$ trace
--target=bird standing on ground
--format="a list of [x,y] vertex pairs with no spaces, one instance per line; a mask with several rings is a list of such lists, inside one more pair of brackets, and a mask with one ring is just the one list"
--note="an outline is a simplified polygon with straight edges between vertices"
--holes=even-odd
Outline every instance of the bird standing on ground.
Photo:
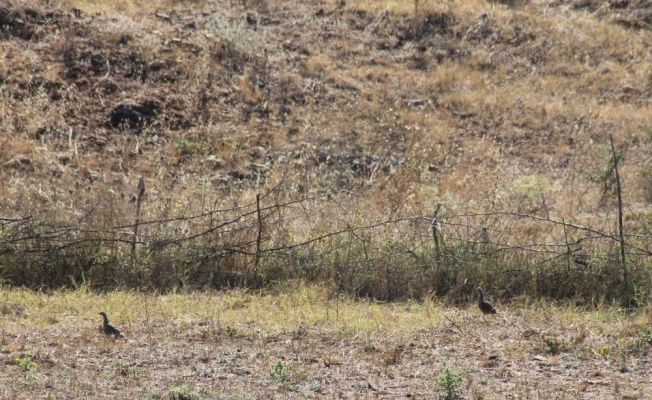
[[123,337],[119,330],[109,323],[107,315],[105,312],[101,312],[98,314],[102,315],[103,319],[103,325],[101,329],[104,334],[109,335],[119,336]]
[[478,301],[478,305],[479,309],[484,313],[482,314],[496,314],[497,312],[495,309],[491,304],[484,300],[484,294],[483,290],[479,287],[478,286],[477,290],[479,293]]

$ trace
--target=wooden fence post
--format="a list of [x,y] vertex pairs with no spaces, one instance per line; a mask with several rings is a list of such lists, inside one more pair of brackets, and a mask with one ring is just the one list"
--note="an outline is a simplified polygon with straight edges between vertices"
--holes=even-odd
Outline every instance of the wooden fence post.
[[436,267],[440,267],[441,260],[439,244],[439,239],[438,232],[439,228],[438,217],[438,212],[440,211],[441,205],[439,202],[436,206],[433,216],[433,219],[431,224],[434,243],[435,245],[435,253]]
[[624,288],[625,293],[629,290],[629,276],[626,263],[624,233],[623,220],[623,211],[622,196],[619,172],[618,169],[618,160],[613,141],[612,135],[610,135],[610,141],[614,166],[618,204],[618,218],[621,260],[621,265],[623,270]]
[[145,183],[143,177],[140,177],[137,187],[136,212],[133,237],[131,247],[132,257],[135,261],[135,254],[137,241],[140,218],[140,214],[141,206],[142,199],[145,193]]
[[256,197],[257,216],[258,222],[258,232],[256,244],[255,266],[257,267],[259,265],[260,255],[260,251],[262,235],[262,220],[260,204],[260,194],[257,194]]

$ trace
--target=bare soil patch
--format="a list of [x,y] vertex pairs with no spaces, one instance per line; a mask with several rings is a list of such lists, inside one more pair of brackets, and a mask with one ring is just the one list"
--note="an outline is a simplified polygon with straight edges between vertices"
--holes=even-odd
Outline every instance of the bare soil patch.
[[[528,306],[497,304],[499,315],[482,317],[477,308],[445,308],[430,302],[379,303],[328,298],[321,288],[300,287],[270,295],[258,295],[241,292],[156,296],[128,293],[96,295],[79,292],[42,294],[6,289],[2,291],[2,372],[0,380],[2,398],[208,398],[231,399],[349,398],[435,398],[442,392],[434,379],[442,373],[444,360],[463,375],[463,383],[458,392],[467,399],[542,398],[623,398],[650,398],[652,385],[649,374],[651,343],[648,311],[626,314],[614,309],[589,312],[537,302]],[[107,309],[110,320],[126,335],[126,340],[109,338],[98,331],[101,321],[98,310]],[[38,367],[26,375],[15,362],[29,354]],[[270,373],[270,369],[280,362],[282,375]]]

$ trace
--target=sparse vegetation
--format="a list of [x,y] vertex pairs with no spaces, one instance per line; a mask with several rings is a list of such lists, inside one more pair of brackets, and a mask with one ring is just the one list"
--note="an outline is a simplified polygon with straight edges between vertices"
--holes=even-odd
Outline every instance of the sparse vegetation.
[[442,373],[436,377],[436,381],[443,393],[440,394],[439,398],[443,400],[457,400],[461,399],[460,392],[462,388],[463,380],[463,376],[461,372],[451,367],[448,362],[444,362]]
[[504,196],[506,202],[510,208],[516,211],[529,214],[536,213],[545,207],[545,198],[549,193],[549,185],[546,179],[541,176],[523,176],[517,178],[512,182],[509,185]]
[[175,381],[172,388],[168,392],[168,398],[171,400],[195,400],[199,398],[198,394],[194,392],[193,387],[189,384],[184,384],[180,382]]
[[373,353],[378,351],[377,347],[372,343],[366,343],[364,346],[364,352],[369,353]]
[[651,326],[646,329],[643,332],[642,337],[643,335],[643,340],[649,344],[652,345],[652,326]]
[[269,373],[272,378],[282,384],[284,387],[288,388],[291,386],[290,379],[289,381],[291,372],[295,365],[293,362],[285,363],[280,360],[269,366]]
[[177,149],[181,156],[190,156],[197,152],[199,146],[198,144],[191,141],[186,140],[182,139],[176,139],[175,141],[177,148]]
[[[403,302],[360,301],[343,295],[336,302],[328,287],[286,281],[266,290],[182,291],[167,294],[126,291],[99,293],[82,288],[76,291],[40,291],[0,288],[0,334],[3,356],[13,366],[0,375],[0,385],[6,398],[19,398],[24,395],[42,393],[44,381],[53,397],[91,398],[108,393],[117,398],[237,398],[247,392],[249,397],[273,398],[284,385],[283,398],[327,397],[350,393],[372,395],[382,391],[389,398],[435,398],[448,392],[437,381],[447,375],[441,361],[455,359],[444,382],[462,398],[489,398],[494,392],[523,394],[504,373],[506,365],[531,387],[537,387],[541,395],[575,397],[585,394],[595,398],[611,398],[610,386],[589,383],[583,391],[577,384],[600,376],[608,380],[619,380],[623,392],[638,398],[651,397],[650,387],[638,385],[650,375],[646,362],[652,348],[641,340],[641,333],[649,327],[649,310],[642,308],[625,313],[617,307],[604,307],[591,311],[539,300],[531,304],[501,304],[500,320],[482,319],[475,303],[459,307],[443,307],[438,299]],[[98,331],[99,322],[96,312],[102,308],[120,317],[122,331],[129,340],[112,340]],[[551,354],[542,347],[547,331],[560,343],[581,342],[576,351]],[[39,369],[30,379],[23,379],[24,373],[13,361],[25,357],[26,348]],[[561,368],[570,373],[549,376],[542,372]],[[239,333],[232,336],[222,327],[232,326]],[[624,354],[628,373],[620,373]],[[453,386],[462,370],[462,385]],[[365,349],[372,342],[377,350]]]
[[31,374],[38,370],[38,364],[32,360],[32,356],[28,353],[24,353],[23,357],[16,357],[15,361],[16,365],[20,368],[23,374],[23,378],[26,379],[31,376]]
[[639,175],[641,182],[641,189],[644,199],[648,202],[652,203],[652,161],[647,161],[640,166],[640,170]]
[[555,338],[547,338],[543,341],[545,346],[545,351],[550,354],[557,355],[562,352],[567,352],[572,348],[571,344]]

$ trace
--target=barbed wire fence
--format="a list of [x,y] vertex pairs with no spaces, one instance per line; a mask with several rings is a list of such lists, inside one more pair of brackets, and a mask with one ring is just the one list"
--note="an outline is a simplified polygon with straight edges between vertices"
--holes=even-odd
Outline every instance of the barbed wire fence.
[[617,216],[591,217],[584,223],[570,216],[553,218],[548,210],[537,215],[507,211],[490,211],[482,213],[458,213],[436,204],[434,214],[381,217],[379,213],[351,206],[352,195],[342,192],[296,197],[280,185],[256,196],[255,201],[237,206],[160,219],[143,217],[139,206],[132,223],[99,226],[92,210],[74,222],[47,222],[31,216],[0,219],[0,278],[7,284],[35,287],[68,285],[86,281],[98,287],[149,287],[158,291],[180,286],[203,287],[240,287],[261,288],[290,278],[330,284],[335,292],[388,300],[399,298],[447,295],[461,301],[471,296],[475,287],[481,284],[503,298],[526,295],[601,301],[619,300],[637,304],[649,300],[652,245],[650,230],[644,220],[626,219],[621,232],[618,228]]

